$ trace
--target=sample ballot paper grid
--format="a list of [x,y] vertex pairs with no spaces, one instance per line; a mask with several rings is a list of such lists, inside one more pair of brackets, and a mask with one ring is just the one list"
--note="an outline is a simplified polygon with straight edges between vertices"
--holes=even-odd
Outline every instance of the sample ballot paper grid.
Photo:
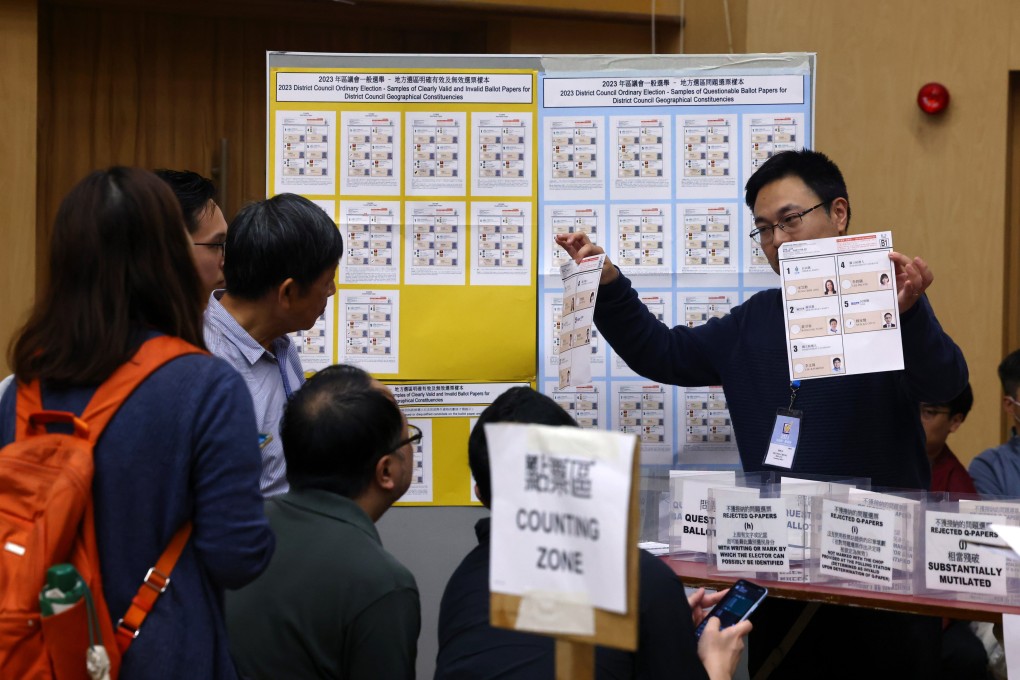
[[791,380],[841,376],[904,369],[894,266],[889,257],[892,247],[892,236],[889,231],[868,234],[783,243],[779,253]]

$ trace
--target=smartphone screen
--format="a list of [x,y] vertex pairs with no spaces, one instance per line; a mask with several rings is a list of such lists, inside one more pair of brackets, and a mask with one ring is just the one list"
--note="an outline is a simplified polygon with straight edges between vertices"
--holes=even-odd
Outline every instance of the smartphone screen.
[[709,617],[715,616],[720,619],[720,630],[738,623],[748,617],[765,597],[768,589],[742,579],[732,585],[727,594],[711,611],[698,627],[696,634],[699,638],[707,625]]

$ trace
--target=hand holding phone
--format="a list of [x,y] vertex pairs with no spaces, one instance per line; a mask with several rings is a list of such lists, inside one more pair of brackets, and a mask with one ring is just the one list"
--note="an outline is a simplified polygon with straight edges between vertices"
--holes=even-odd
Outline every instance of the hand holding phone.
[[726,628],[746,619],[757,607],[767,594],[767,588],[742,579],[733,584],[726,595],[709,613],[702,621],[696,630],[696,636],[700,638],[710,618],[715,617],[720,620],[720,629]]

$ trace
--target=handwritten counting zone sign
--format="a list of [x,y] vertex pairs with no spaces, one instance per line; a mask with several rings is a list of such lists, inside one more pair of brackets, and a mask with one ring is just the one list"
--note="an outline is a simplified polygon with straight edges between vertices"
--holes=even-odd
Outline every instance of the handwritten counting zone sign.
[[638,444],[635,436],[570,428],[503,423],[486,425],[492,483],[491,622],[493,626],[543,633],[578,642],[635,650],[637,638],[637,486]]

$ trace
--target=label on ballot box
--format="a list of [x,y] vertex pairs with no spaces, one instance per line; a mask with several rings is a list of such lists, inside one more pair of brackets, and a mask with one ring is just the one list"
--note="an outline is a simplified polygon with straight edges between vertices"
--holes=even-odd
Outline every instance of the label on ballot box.
[[822,500],[819,572],[830,576],[867,583],[885,585],[891,584],[894,559],[894,539],[896,519],[896,511],[862,507],[849,502]]
[[783,572],[789,570],[785,498],[762,499],[745,493],[719,489],[712,492],[716,519],[716,535],[715,539],[716,567],[719,571]]
[[989,525],[1002,522],[1003,518],[998,516],[929,511],[925,514],[926,560],[926,585],[929,589],[1003,596],[1007,594],[1007,558],[1004,551],[995,546],[1007,546]]

